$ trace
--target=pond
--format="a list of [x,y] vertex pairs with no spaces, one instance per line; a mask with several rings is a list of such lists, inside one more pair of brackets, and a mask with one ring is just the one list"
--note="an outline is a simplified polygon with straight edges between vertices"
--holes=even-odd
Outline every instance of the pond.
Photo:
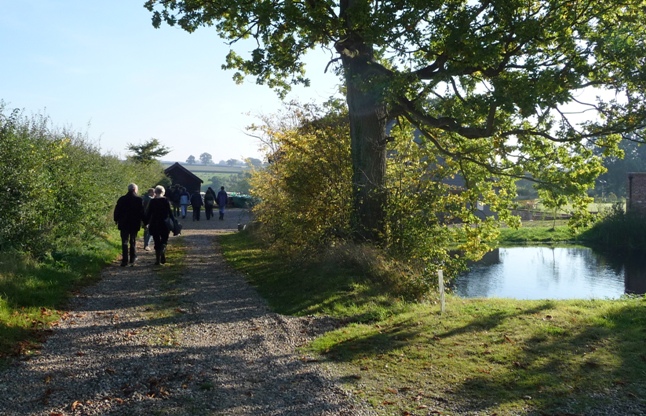
[[625,294],[646,294],[646,256],[615,258],[606,256],[587,247],[544,247],[524,246],[518,247],[499,248],[489,253],[480,261],[471,266],[469,271],[455,279],[451,287],[455,294],[461,297],[492,297],[532,300],[543,299],[615,299]]

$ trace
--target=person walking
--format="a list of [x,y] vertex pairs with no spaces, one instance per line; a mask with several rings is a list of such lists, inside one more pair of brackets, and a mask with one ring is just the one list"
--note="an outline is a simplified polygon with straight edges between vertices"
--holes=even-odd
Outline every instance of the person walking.
[[148,209],[145,214],[144,221],[148,226],[154,241],[154,246],[156,257],[155,265],[166,264],[166,258],[165,254],[170,232],[166,224],[166,218],[174,218],[169,200],[164,197],[165,191],[163,186],[159,185],[154,188],[154,193],[155,197],[149,203]]
[[219,209],[219,220],[223,220],[224,218],[225,207],[226,207],[228,200],[228,196],[223,185],[220,189],[216,197],[216,201],[218,205]]
[[[146,195],[142,196],[144,210],[144,214],[146,212],[150,201],[154,198],[154,188],[149,188]],[[149,231],[149,229],[146,225],[144,228],[144,251],[150,251],[150,242],[152,238]]]
[[201,207],[203,206],[203,202],[201,194],[199,188],[198,190],[194,192],[191,196],[190,200],[192,208],[193,214],[193,221],[198,221],[200,220],[201,212]]
[[213,208],[215,204],[215,201],[216,197],[215,193],[211,187],[208,187],[207,191],[205,192],[204,199],[204,203],[205,209],[206,219],[209,220],[213,217]]
[[136,184],[132,183],[128,185],[128,192],[117,200],[113,216],[114,220],[117,225],[120,232],[122,247],[122,257],[121,266],[123,267],[129,264],[133,267],[137,258],[136,249],[136,239],[144,218],[144,211],[142,198],[138,196],[138,188]]
[[171,186],[168,197],[172,206],[174,216],[176,217],[180,216],[180,196],[181,192],[179,184],[175,184]]
[[189,204],[190,199],[190,195],[187,190],[183,187],[181,187],[180,196],[180,200],[181,212],[182,218],[185,218],[187,214],[187,208]]

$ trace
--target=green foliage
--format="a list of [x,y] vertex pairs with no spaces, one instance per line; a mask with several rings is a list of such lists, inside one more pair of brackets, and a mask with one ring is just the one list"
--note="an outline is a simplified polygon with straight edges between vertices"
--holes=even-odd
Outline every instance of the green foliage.
[[134,154],[128,156],[128,159],[140,164],[150,164],[156,161],[157,159],[166,155],[170,152],[170,149],[164,146],[156,139],[153,138],[139,145],[128,144],[127,149]]
[[276,248],[287,253],[314,253],[338,238],[348,234],[351,197],[351,166],[347,130],[347,115],[337,103],[329,103],[324,109],[314,105],[300,105],[292,103],[287,107],[287,114],[276,119],[265,117],[263,126],[251,127],[264,138],[268,150],[273,148],[272,161],[265,169],[255,170],[252,176],[252,195],[261,201],[254,209],[257,219],[263,223],[263,230]]
[[0,169],[0,252],[16,250],[41,257],[58,247],[72,243],[77,244],[104,232],[111,223],[111,211],[118,196],[125,193],[127,184],[131,182],[138,183],[141,187],[155,184],[164,177],[159,163],[142,166],[120,161],[116,157],[101,155],[98,148],[89,143],[86,138],[76,133],[53,129],[47,117],[39,115],[28,119],[17,109],[8,113],[4,103],[0,102],[0,158],[3,162]]
[[607,198],[608,202],[615,202],[618,196],[623,197],[627,196],[628,172],[642,172],[646,171],[646,146],[643,146],[643,132],[641,135],[633,134],[629,135],[628,140],[622,140],[618,147],[620,152],[610,155],[604,156],[604,167],[608,170],[596,179],[595,194],[603,199]]
[[467,170],[488,170],[493,182],[506,181],[503,177],[529,178],[570,197],[576,218],[584,215],[584,199],[598,175],[603,172],[599,159],[617,154],[620,137],[644,126],[646,118],[646,81],[641,70],[646,52],[645,12],[642,0],[590,2],[491,0],[404,1],[384,0],[277,2],[230,0],[185,0],[171,1],[147,0],[144,5],[152,14],[153,26],[176,25],[191,33],[202,26],[213,28],[218,35],[234,44],[252,38],[253,50],[246,54],[231,49],[222,68],[236,71],[232,77],[239,83],[246,75],[285,94],[292,85],[308,85],[303,62],[306,51],[318,47],[333,51],[332,69],[344,79],[349,112],[354,186],[353,213],[366,231],[358,236],[380,239],[385,234],[380,228],[390,207],[381,205],[386,186],[384,165],[387,135],[384,127],[389,118],[401,117],[420,132],[419,140],[450,167],[464,162]]
[[211,186],[214,190],[224,186],[227,192],[236,192],[249,195],[251,187],[249,182],[252,176],[251,172],[246,171],[234,174],[222,175],[213,175],[210,179],[210,184],[207,186]]
[[581,239],[588,244],[601,248],[606,251],[621,253],[626,253],[637,252],[642,253],[646,251],[646,216],[639,212],[633,211],[626,212],[622,203],[616,203],[611,208],[604,211],[597,222],[589,229],[581,234]]
[[[519,220],[511,215],[512,202],[515,196],[515,179],[508,177],[492,177],[490,172],[475,156],[473,161],[459,160],[442,155],[435,146],[429,145],[418,138],[411,140],[415,134],[411,125],[404,121],[393,127],[391,133],[393,137],[391,157],[388,161],[387,185],[388,191],[388,240],[391,251],[397,256],[413,263],[429,277],[435,276],[438,269],[443,269],[447,278],[453,277],[463,268],[466,261],[477,259],[492,248],[497,236],[497,226],[502,221],[517,226]],[[456,138],[451,142],[447,136],[446,146],[457,151],[461,147],[480,146],[475,140],[465,143]],[[483,200],[490,212],[484,213]]]

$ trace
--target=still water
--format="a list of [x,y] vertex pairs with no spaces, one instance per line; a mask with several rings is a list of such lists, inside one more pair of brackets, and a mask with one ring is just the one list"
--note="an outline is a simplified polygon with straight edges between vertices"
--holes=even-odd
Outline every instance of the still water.
[[619,259],[607,257],[586,247],[513,247],[497,249],[487,255],[484,259],[472,266],[468,272],[460,276],[453,282],[452,289],[457,295],[463,297],[495,297],[521,299],[616,299],[627,293],[638,294],[646,294],[646,256]]

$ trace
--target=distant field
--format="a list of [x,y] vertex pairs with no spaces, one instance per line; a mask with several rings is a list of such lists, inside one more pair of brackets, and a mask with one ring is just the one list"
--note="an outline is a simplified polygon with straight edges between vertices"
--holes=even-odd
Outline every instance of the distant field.
[[[201,176],[197,173],[220,174],[235,174],[240,173],[247,169],[246,167],[236,166],[214,165],[205,165],[197,164],[191,165],[184,163],[179,162],[182,166],[198,176]],[[175,162],[161,162],[165,169],[166,168],[172,165]]]
[[[225,176],[236,175],[243,172],[248,169],[247,167],[219,165],[207,165],[197,164],[191,165],[179,162],[182,166],[198,177],[204,182],[203,186],[209,186],[214,175]],[[161,162],[164,168],[171,166],[174,162]]]

